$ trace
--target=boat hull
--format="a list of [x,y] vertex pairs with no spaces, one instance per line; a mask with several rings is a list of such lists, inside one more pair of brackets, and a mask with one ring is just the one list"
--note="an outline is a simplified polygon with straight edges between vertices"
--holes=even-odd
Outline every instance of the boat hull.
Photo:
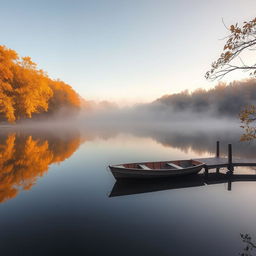
[[113,175],[117,180],[122,179],[147,179],[166,178],[177,177],[191,175],[199,173],[204,166],[204,164],[202,163],[195,166],[180,169],[174,170],[176,169],[157,169],[147,170],[131,168],[127,168],[116,166],[109,166],[110,169]]

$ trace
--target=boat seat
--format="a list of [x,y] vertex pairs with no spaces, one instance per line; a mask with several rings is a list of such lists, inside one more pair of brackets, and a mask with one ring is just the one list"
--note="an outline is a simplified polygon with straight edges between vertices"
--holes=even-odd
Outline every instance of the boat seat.
[[184,169],[182,167],[172,163],[167,163],[167,165],[175,168],[176,169]]
[[143,164],[138,164],[139,167],[145,170],[150,170],[152,169]]

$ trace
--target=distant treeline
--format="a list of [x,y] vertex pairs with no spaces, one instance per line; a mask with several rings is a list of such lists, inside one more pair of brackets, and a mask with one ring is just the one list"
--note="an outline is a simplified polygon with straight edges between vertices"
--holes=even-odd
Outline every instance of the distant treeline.
[[72,113],[80,108],[80,97],[69,85],[59,80],[54,80],[48,77],[48,76],[43,70],[39,70],[34,62],[31,61],[30,57],[25,57],[21,58],[14,50],[9,49],[4,46],[0,46],[0,121],[14,122],[17,120],[35,117],[52,115],[64,108],[69,111],[64,111],[66,112]]
[[158,106],[161,110],[161,105],[169,108],[174,111],[191,111],[199,113],[202,112],[212,112],[213,114],[220,115],[237,116],[242,109],[247,105],[256,104],[256,79],[251,79],[240,81],[235,81],[228,84],[220,83],[212,89],[208,90],[198,89],[193,92],[184,91],[180,93],[170,95],[166,95],[156,100],[152,105]]

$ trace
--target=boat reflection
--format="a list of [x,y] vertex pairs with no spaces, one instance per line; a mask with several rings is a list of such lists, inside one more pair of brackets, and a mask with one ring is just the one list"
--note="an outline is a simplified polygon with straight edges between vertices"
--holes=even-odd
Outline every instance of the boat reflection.
[[54,136],[51,134],[28,134],[13,132],[14,133],[1,134],[0,137],[0,203],[4,202],[17,196],[20,190],[29,190],[32,186],[36,184],[37,179],[47,173],[49,166],[54,163],[59,163],[70,157],[78,148],[81,142],[80,139],[79,134],[73,133],[58,134],[58,136]]
[[233,182],[237,182],[256,181],[256,174],[249,175],[251,174],[233,174],[228,172],[226,173],[215,172],[213,173],[202,173],[185,177],[167,179],[145,180],[122,180],[116,181],[109,196],[112,197],[130,195],[151,192],[161,191],[166,190],[181,189],[193,187],[200,187],[202,186],[226,183],[228,185],[227,188],[231,192]]
[[191,177],[175,178],[170,179],[140,180],[122,180],[116,181],[109,196],[110,197],[129,195],[136,194],[151,192],[154,192],[164,190],[178,189],[182,188],[193,187],[204,186],[204,180],[203,175],[192,175]]

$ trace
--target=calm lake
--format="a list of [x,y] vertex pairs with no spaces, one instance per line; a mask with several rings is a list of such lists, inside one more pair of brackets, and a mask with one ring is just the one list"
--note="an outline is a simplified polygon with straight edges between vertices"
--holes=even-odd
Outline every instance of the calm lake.
[[[169,255],[239,255],[247,245],[240,239],[240,233],[249,233],[252,237],[252,241],[256,242],[256,181],[234,182],[229,192],[227,182],[212,182],[218,184],[206,184],[203,174],[192,178],[174,181],[167,181],[123,183],[117,183],[107,168],[109,164],[144,161],[183,159],[198,157],[214,156],[216,140],[221,140],[221,155],[227,154],[227,144],[232,142],[234,155],[238,156],[255,157],[256,143],[239,143],[240,129],[231,130],[227,127],[216,129],[194,128],[172,129],[167,125],[163,127],[138,127],[131,129],[121,129],[109,127],[99,129],[94,127],[62,131],[61,127],[31,129],[25,128],[2,128],[0,136],[0,162],[1,166],[0,195],[0,243],[2,255],[44,255]],[[253,168],[237,168],[234,172],[256,174]]]

